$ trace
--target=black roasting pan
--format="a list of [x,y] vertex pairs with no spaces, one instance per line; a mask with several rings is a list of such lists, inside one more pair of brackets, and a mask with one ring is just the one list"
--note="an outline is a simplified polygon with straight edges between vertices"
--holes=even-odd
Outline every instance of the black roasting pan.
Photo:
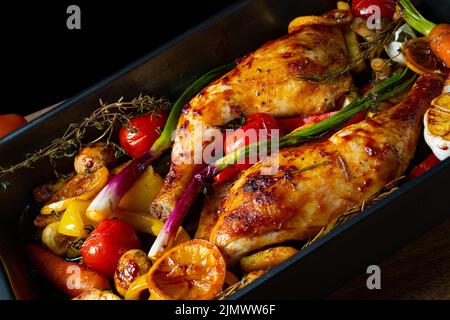
[[[95,85],[68,100],[55,109],[13,133],[0,140],[0,166],[4,167],[21,159],[28,153],[35,151],[63,133],[69,124],[80,121],[98,106],[98,99],[112,102],[122,97],[131,98],[141,93],[174,98],[194,79],[214,67],[220,65],[257,48],[267,41],[286,33],[288,22],[297,16],[322,13],[335,7],[335,1],[319,0],[250,0],[241,1]],[[333,231],[230,297],[234,299],[286,298],[299,299],[322,298],[341,286],[354,275],[365,271],[368,265],[376,264],[388,255],[450,217],[450,210],[448,206],[450,173],[450,158],[418,178],[402,185],[400,189]],[[35,281],[23,253],[21,236],[27,227],[22,221],[32,205],[31,192],[33,187],[53,178],[53,172],[46,159],[35,164],[33,168],[22,170],[3,179],[10,182],[10,187],[0,193],[0,254],[3,264],[0,268],[0,299],[17,299],[50,298]],[[421,9],[429,18],[437,22],[450,21],[450,0],[424,0]],[[417,151],[416,162],[422,159],[427,149],[421,141]]]

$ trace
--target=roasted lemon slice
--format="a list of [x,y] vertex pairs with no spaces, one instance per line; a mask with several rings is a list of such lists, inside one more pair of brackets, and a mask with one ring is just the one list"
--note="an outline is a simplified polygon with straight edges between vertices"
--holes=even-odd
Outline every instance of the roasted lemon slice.
[[219,250],[214,245],[207,241],[199,239],[194,239],[179,245],[173,248],[167,252],[156,261],[151,268],[147,276],[148,287],[154,299],[173,300],[205,300],[212,299],[220,293],[225,280],[226,268],[225,262]]
[[298,17],[291,21],[288,27],[288,33],[294,32],[305,26],[316,25],[323,25],[332,26],[345,24],[350,22],[353,18],[350,10],[333,10],[321,16],[302,16]]
[[423,37],[419,38],[414,38],[409,40],[403,50],[403,53],[406,64],[410,69],[419,74],[428,74],[433,75],[444,76],[448,71],[440,59],[436,57],[431,48],[427,39]]
[[425,140],[432,150],[438,159],[443,160],[450,156],[450,93],[445,93],[433,100],[431,108],[429,108],[425,115],[424,120],[425,129],[424,130],[424,136]]
[[103,167],[90,174],[78,174],[70,180],[50,198],[47,204],[41,210],[41,214],[50,214],[54,212],[60,212],[67,209],[68,204],[76,200],[87,200],[91,199],[107,184],[109,177],[109,170],[105,167]]

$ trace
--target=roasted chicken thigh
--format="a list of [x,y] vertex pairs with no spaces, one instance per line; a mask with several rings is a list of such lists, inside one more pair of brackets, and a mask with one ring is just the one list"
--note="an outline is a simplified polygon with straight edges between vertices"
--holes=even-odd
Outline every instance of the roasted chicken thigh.
[[[423,75],[416,83],[404,101],[395,106],[364,121],[344,128],[326,140],[297,147],[284,149],[249,168],[234,184],[220,206],[218,221],[211,232],[210,241],[217,246],[231,264],[247,253],[266,246],[291,240],[303,240],[315,235],[320,229],[336,218],[381,190],[386,184],[402,175],[413,157],[418,139],[421,133],[423,115],[432,101],[442,90],[442,81]],[[279,170],[275,175],[262,175],[260,169],[271,166],[278,160]]]
[[202,167],[202,163],[193,164],[195,146],[207,140],[203,135],[210,128],[218,128],[241,116],[259,112],[267,113],[275,117],[284,117],[306,115],[326,112],[335,108],[337,101],[353,86],[350,74],[326,83],[318,83],[306,80],[305,78],[323,76],[334,70],[344,67],[349,62],[341,29],[335,26],[311,25],[302,28],[266,44],[259,49],[243,58],[234,69],[204,89],[186,105],[180,118],[173,148],[171,169],[159,194],[151,206],[151,212],[156,216],[165,220],[172,210],[194,173]]

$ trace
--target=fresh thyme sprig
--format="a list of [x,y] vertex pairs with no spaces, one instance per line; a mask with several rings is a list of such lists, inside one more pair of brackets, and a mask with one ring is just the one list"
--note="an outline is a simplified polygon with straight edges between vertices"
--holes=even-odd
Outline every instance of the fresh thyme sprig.
[[352,61],[342,68],[332,71],[322,76],[307,76],[299,75],[297,78],[300,80],[308,80],[316,82],[330,82],[335,80],[348,73],[362,62],[366,60],[371,60],[376,57],[380,56],[383,48],[391,42],[397,29],[402,25],[403,21],[400,19],[390,23],[381,31],[376,33],[373,38],[360,44],[361,49],[361,53]]
[[[47,146],[33,153],[27,154],[24,160],[19,163],[4,168],[0,166],[0,178],[9,173],[12,173],[22,168],[30,167],[38,160],[48,157],[53,165],[55,159],[74,156],[78,152],[81,147],[92,144],[99,141],[105,141],[107,145],[112,146],[116,152],[116,157],[125,152],[111,139],[114,131],[119,125],[124,126],[130,126],[130,119],[136,116],[161,110],[167,111],[170,107],[170,103],[167,99],[163,98],[158,99],[147,95],[140,95],[130,101],[124,101],[123,97],[116,102],[109,104],[99,100],[99,108],[93,111],[91,115],[83,120],[81,123],[74,123],[70,124],[65,132],[61,137],[54,140]],[[101,133],[91,141],[84,141],[87,130],[92,128],[97,129]]]

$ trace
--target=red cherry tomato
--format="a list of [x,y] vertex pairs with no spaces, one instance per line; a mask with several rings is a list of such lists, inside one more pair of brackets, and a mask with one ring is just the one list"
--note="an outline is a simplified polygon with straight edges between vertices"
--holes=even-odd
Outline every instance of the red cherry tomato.
[[167,119],[167,115],[163,112],[158,111],[147,114],[131,119],[131,128],[122,127],[119,134],[120,143],[123,149],[133,158],[138,158],[151,148],[151,147],[160,135]]
[[112,279],[118,262],[123,253],[131,249],[141,249],[141,244],[133,228],[121,221],[116,219],[109,219],[101,222],[98,226],[84,242],[81,249],[82,258],[86,265]]
[[[272,134],[271,133],[272,130],[279,130],[279,136],[282,136],[281,128],[277,120],[268,114],[262,113],[254,113],[256,114],[249,115],[245,124],[233,133],[225,137],[225,154],[228,154],[242,147],[264,140],[271,139]],[[252,164],[237,164],[236,167],[242,169],[248,168]],[[264,131],[268,133],[264,136],[260,136]],[[255,134],[251,134],[249,130],[254,130]]]
[[[262,113],[254,113],[256,114],[249,115],[245,124],[239,129],[224,137],[224,153],[227,154],[231,153],[235,150],[250,144],[269,139],[272,137],[271,130],[279,130],[279,136],[283,134],[282,130],[277,120],[268,114]],[[226,181],[235,176],[240,171],[249,168],[252,164],[247,163],[242,164],[237,164],[231,167],[226,168],[213,179],[218,183]],[[268,133],[263,136],[260,136],[264,130]],[[250,134],[249,130],[255,130],[254,134]]]
[[369,90],[373,88],[374,84],[370,82],[366,84],[361,88],[360,87],[359,93],[362,95],[369,91]]
[[27,123],[27,120],[23,117],[17,114],[7,114],[5,115],[0,115],[0,138],[15,130],[19,128]]
[[358,16],[367,19],[376,12],[372,9],[368,8],[373,5],[380,7],[381,16],[390,19],[392,19],[395,11],[395,7],[398,0],[352,0],[352,12],[354,16]]
[[336,111],[331,111],[333,112],[328,112],[326,113],[306,116],[290,118],[278,119],[278,123],[279,123],[284,132],[291,132],[296,129],[308,123],[315,122],[319,122],[326,119],[327,118],[336,113]]
[[356,114],[353,118],[346,122],[343,127],[344,127],[361,122],[361,121],[366,119],[367,115],[367,113],[365,112],[361,112],[357,114]]
[[432,152],[425,160],[418,165],[413,168],[408,177],[408,179],[412,179],[417,177],[430,169],[441,162],[440,161]]

